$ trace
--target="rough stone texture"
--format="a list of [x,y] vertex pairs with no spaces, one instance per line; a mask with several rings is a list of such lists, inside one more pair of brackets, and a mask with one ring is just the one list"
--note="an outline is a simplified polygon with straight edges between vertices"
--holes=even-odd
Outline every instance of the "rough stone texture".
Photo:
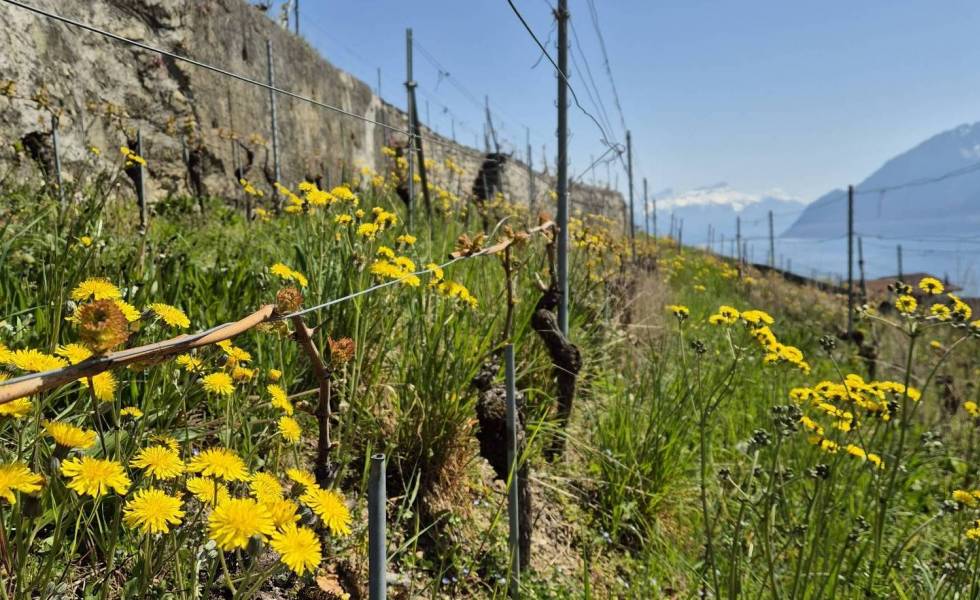
[[[94,161],[119,161],[118,146],[132,143],[136,127],[142,130],[145,156],[149,162],[151,199],[188,191],[229,197],[238,194],[233,158],[234,143],[226,132],[237,132],[240,173],[268,191],[273,180],[269,91],[262,88],[40,16],[6,3],[0,6],[0,92],[6,79],[17,83],[15,98],[0,97],[0,136],[8,142],[50,140],[50,114],[31,99],[38,90],[47,89],[53,107],[61,112],[60,146],[67,179],[79,173]],[[32,0],[32,5],[265,83],[267,75],[266,39],[272,42],[277,87],[404,129],[405,113],[375,96],[368,85],[330,64],[302,39],[286,31],[242,0],[95,0],[90,2]],[[278,95],[281,180],[288,185],[316,176],[331,184],[361,165],[384,171],[383,144],[403,142],[405,137],[296,99]],[[438,161],[450,156],[466,171],[457,187],[464,192],[470,191],[484,157],[482,152],[442,139],[445,144],[427,144],[426,156]],[[601,213],[623,222],[623,203],[620,193],[577,185],[572,191],[572,209]],[[513,201],[527,203],[528,179],[526,165],[516,160],[507,160],[502,177],[505,193]],[[536,207],[554,213],[554,201],[548,196],[554,178],[537,175]],[[122,119],[105,116],[105,101],[122,108]],[[93,160],[88,149],[92,144],[104,150],[102,156]],[[0,160],[11,162],[10,152],[3,152]],[[266,143],[251,139],[259,135]]]

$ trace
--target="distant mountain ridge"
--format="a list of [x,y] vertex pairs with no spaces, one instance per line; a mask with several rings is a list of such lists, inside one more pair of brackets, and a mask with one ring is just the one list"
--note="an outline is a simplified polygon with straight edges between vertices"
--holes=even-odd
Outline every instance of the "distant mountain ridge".
[[[934,136],[890,160],[855,187],[855,230],[863,234],[893,237],[930,235],[959,236],[980,233],[980,123],[962,125]],[[785,237],[813,238],[838,236],[846,233],[846,190],[836,189],[822,196],[812,203],[784,233]],[[902,185],[910,182],[923,183],[880,192],[874,190]],[[936,181],[930,181],[952,172],[959,174]]]
[[[683,220],[683,242],[689,245],[702,245],[708,241],[708,225],[714,230],[714,243],[719,245],[723,235],[727,246],[736,236],[736,218],[741,218],[743,238],[768,236],[768,211],[774,211],[774,227],[777,233],[790,225],[803,208],[802,200],[782,194],[779,190],[761,194],[756,194],[737,190],[725,182],[714,184],[678,193],[671,189],[660,191],[653,196],[657,203],[658,221],[658,233],[664,235],[668,233],[672,214],[678,230]],[[643,226],[643,213],[638,213],[636,217],[639,225]]]

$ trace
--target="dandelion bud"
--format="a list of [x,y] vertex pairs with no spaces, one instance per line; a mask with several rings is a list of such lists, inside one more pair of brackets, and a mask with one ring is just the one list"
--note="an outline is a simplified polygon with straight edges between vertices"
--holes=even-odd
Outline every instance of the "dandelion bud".
[[123,312],[115,302],[107,299],[93,302],[81,306],[75,314],[78,321],[80,341],[96,354],[104,354],[125,342],[129,337],[128,322]]
[[812,468],[807,471],[808,476],[814,479],[826,480],[830,475],[830,467],[826,464],[821,463],[816,465]]
[[830,352],[836,348],[836,341],[834,337],[827,335],[823,335],[819,340],[820,345],[826,352]]
[[303,297],[299,289],[293,286],[289,286],[280,289],[276,295],[276,303],[277,311],[282,314],[287,314],[299,310],[302,305]]

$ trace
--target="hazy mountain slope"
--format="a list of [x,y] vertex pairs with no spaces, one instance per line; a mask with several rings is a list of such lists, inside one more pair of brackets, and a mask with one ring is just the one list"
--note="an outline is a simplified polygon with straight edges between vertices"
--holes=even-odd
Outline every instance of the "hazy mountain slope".
[[[858,232],[869,235],[902,236],[940,235],[949,236],[971,235],[980,232],[980,168],[973,168],[980,163],[980,123],[963,125],[935,136],[887,162],[856,187],[855,208],[855,227]],[[789,237],[829,237],[843,234],[846,230],[846,190],[833,190],[810,204],[799,218],[783,235]],[[876,189],[902,185],[910,182],[922,183],[880,192]],[[956,175],[933,181],[955,171]]]

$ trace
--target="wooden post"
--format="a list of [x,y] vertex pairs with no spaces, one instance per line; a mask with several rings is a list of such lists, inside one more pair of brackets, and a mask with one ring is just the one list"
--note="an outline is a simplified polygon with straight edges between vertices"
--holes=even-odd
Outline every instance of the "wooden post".
[[52,142],[53,152],[55,183],[57,187],[57,191],[60,205],[64,208],[65,198],[63,188],[63,181],[60,156],[59,131],[59,117],[55,114],[51,114],[51,120]]
[[519,599],[520,567],[522,561],[520,553],[520,511],[519,507],[520,473],[518,466],[521,450],[518,445],[518,431],[517,427],[518,413],[516,402],[516,380],[513,344],[507,344],[504,348],[506,388],[506,429],[507,459],[509,467],[508,506],[510,565],[509,592],[512,599]]

